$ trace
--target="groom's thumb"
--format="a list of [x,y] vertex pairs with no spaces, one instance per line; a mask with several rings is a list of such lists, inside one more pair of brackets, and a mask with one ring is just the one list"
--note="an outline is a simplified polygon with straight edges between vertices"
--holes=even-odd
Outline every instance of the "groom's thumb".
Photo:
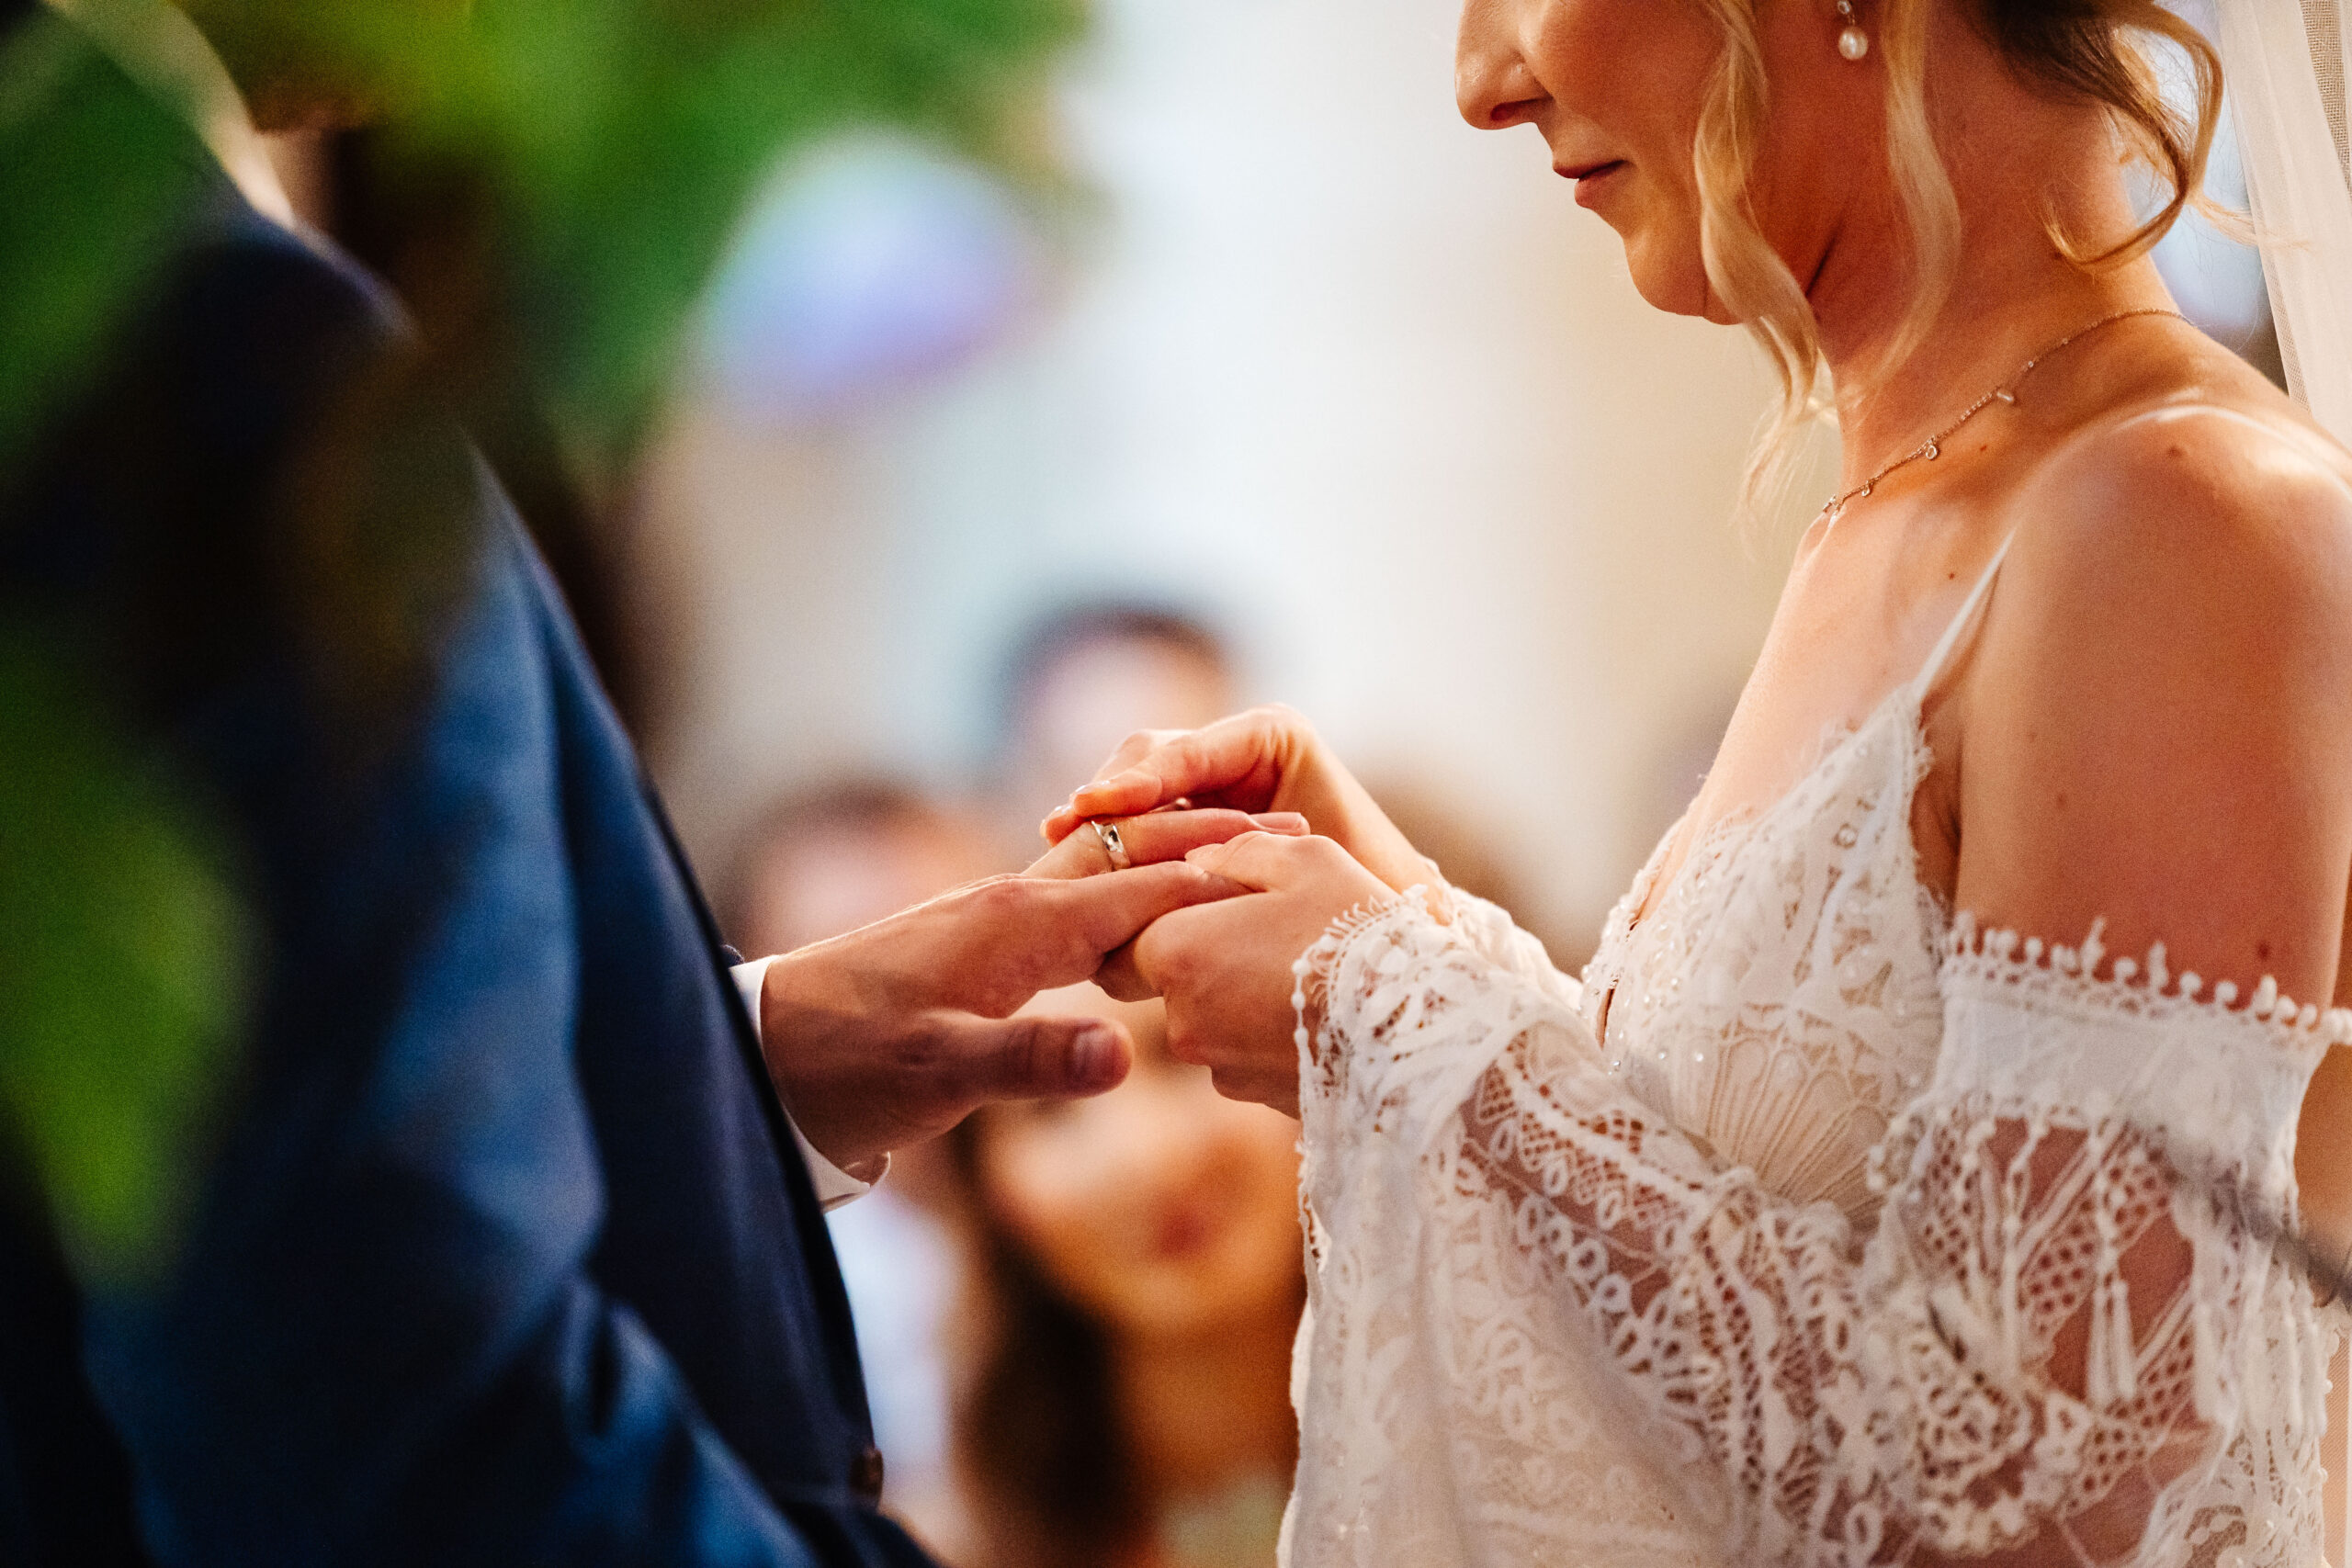
[[978,1103],[992,1100],[1089,1096],[1113,1089],[1125,1077],[1132,1061],[1132,1045],[1121,1026],[1102,1019],[1079,1016],[1023,1015],[999,1021],[961,1014],[948,1016],[943,1032],[956,1098]]

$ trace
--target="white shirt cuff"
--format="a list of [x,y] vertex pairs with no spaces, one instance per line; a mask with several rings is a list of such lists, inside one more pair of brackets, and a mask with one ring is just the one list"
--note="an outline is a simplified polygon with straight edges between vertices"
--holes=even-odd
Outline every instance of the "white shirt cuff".
[[[786,1111],[786,1118],[823,1211],[831,1212],[867,1193],[888,1172],[889,1160],[887,1153],[874,1181],[862,1180],[841,1169],[812,1145]],[[730,970],[752,1022],[755,1039],[760,1039],[763,1028],[762,999],[765,972],[774,961],[773,956],[738,964]]]

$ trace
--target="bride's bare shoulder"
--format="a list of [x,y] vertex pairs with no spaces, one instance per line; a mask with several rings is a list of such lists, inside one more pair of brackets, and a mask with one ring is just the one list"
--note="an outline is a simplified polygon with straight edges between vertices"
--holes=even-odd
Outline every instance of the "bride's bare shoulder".
[[2270,616],[2307,614],[2316,619],[2310,628],[2352,644],[2352,457],[2274,388],[2251,377],[2190,383],[2089,420],[2055,448],[2018,490],[2010,507],[2017,539],[2007,575],[2033,598],[2044,592],[2102,622],[2105,636],[2178,637],[2207,613],[2234,619],[2245,603],[2267,604]]
[[2065,932],[2106,918],[2117,952],[2165,939],[2203,973],[2251,985],[2267,972],[2296,994],[2322,994],[2333,979],[2352,819],[2352,486],[2341,449],[2257,400],[2170,399],[2096,423],[2056,451],[2017,497],[2014,542],[1967,675],[1960,897],[2020,929]]

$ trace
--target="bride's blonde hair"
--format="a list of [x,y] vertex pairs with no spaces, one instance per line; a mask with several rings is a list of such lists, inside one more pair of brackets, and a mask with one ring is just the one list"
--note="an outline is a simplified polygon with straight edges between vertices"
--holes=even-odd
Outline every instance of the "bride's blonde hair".
[[[2154,0],[1875,0],[1866,19],[1885,69],[1889,166],[1911,243],[1913,296],[1887,357],[1907,355],[1941,307],[1960,264],[1961,213],[1928,119],[1926,88],[1927,25],[1932,6],[1958,3],[2019,73],[2063,95],[2103,105],[2126,150],[2169,188],[2161,209],[2120,243],[2096,252],[2052,216],[2047,226],[2062,253],[2086,269],[2119,265],[2145,254],[2199,198],[2222,104],[2222,77],[2218,53],[2202,33]],[[1694,155],[1705,268],[1715,296],[1758,339],[1778,378],[1779,393],[1750,457],[1743,496],[1752,511],[1775,495],[1814,410],[1824,369],[1816,323],[1799,283],[1766,238],[1753,209],[1752,186],[1769,96],[1756,11],[1762,0],[1702,0],[1724,30],[1724,46],[1699,118]],[[2184,56],[2196,91],[2194,117],[2166,101],[2151,51],[2166,43]]]

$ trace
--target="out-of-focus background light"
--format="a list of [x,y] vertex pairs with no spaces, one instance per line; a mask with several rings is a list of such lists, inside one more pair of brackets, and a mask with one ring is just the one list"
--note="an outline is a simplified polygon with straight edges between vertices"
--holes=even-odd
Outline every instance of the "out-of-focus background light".
[[869,135],[831,143],[791,163],[760,200],[713,288],[698,341],[714,395],[744,418],[808,423],[852,412],[921,378],[951,369],[1005,332],[1037,301],[1044,287],[1042,246],[1001,178],[909,139]]

